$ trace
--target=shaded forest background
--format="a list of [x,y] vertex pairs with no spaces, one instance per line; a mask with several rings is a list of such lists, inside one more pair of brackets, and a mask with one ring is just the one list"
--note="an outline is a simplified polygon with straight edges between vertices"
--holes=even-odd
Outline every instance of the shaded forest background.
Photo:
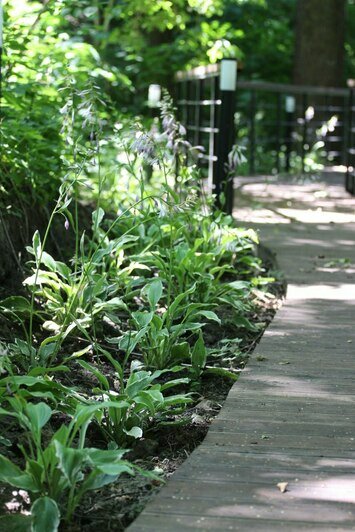
[[[175,71],[218,61],[223,57],[236,57],[242,65],[241,77],[250,80],[345,86],[348,78],[355,77],[355,0],[146,0],[4,0],[4,39],[2,81],[0,178],[0,200],[3,216],[13,215],[12,224],[20,223],[23,244],[27,242],[31,229],[27,214],[36,205],[45,213],[46,207],[55,197],[71,155],[63,123],[71,105],[85,121],[85,109],[80,109],[80,91],[86,91],[95,86],[95,105],[103,134],[111,141],[102,144],[101,150],[106,151],[108,161],[117,147],[112,139],[113,132],[133,125],[132,116],[149,116],[149,111],[146,103],[148,84],[157,82],[171,90]],[[2,229],[0,240],[6,239]]]

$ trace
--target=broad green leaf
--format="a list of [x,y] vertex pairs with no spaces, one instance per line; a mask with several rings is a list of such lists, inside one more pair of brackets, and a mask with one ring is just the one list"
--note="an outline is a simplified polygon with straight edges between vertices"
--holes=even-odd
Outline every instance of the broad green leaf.
[[26,490],[32,492],[38,492],[39,490],[31,475],[27,473],[22,471],[19,467],[14,464],[8,459],[2,455],[0,455],[0,481],[11,485],[18,488]]
[[52,409],[44,402],[41,402],[36,404],[29,403],[26,407],[26,413],[31,422],[32,429],[39,432],[48,421],[51,417],[52,413]]
[[152,381],[152,377],[150,373],[146,371],[139,371],[131,373],[131,374],[127,381],[125,392],[129,398],[133,399],[137,393],[146,389],[150,385]]
[[156,279],[149,285],[148,292],[148,299],[151,309],[153,310],[155,309],[157,304],[161,298],[162,297],[163,287],[162,283],[160,279]]
[[14,514],[9,515],[0,516],[0,530],[7,532],[31,532],[31,515]]
[[104,450],[93,448],[89,448],[85,450],[87,451],[87,455],[93,466],[113,463],[121,460],[124,455],[128,452],[127,449],[123,449],[119,448],[116,449]]
[[197,315],[202,316],[208,319],[209,320],[217,322],[220,326],[221,325],[221,321],[219,317],[212,311],[204,310],[200,310],[202,311],[197,312]]
[[189,378],[181,378],[177,379],[174,379],[164,383],[164,384],[161,385],[161,391],[164,391],[173,387],[178,386],[183,384],[187,384],[191,381],[190,380]]
[[32,241],[32,246],[35,258],[36,258],[36,262],[38,263],[42,249],[41,242],[40,234],[38,230],[36,230],[33,236]]
[[199,336],[193,348],[191,358],[193,367],[196,368],[200,369],[204,367],[206,363],[206,350],[204,342],[202,333],[200,332]]
[[45,497],[41,497],[34,502],[31,508],[31,518],[32,516],[31,532],[57,532],[59,526],[60,520],[60,513],[56,502],[52,499],[46,496]]
[[174,315],[176,311],[179,307],[182,301],[189,295],[193,293],[196,289],[196,283],[194,283],[189,289],[182,293],[178,295],[170,306],[168,310],[171,316],[175,316]]
[[171,353],[174,360],[182,360],[190,357],[190,346],[187,342],[184,342],[173,345],[171,349]]
[[51,357],[56,350],[58,346],[55,342],[54,342],[46,344],[42,345],[41,344],[38,350],[38,355],[41,362],[41,364],[46,365],[47,360]]
[[13,296],[6,298],[0,302],[0,309],[4,311],[9,311],[15,313],[24,313],[29,314],[31,310],[31,305],[29,301],[25,297],[19,296]]
[[101,402],[98,402],[94,404],[86,405],[78,405],[76,409],[75,415],[73,417],[73,421],[76,425],[80,427],[87,422],[92,419],[95,413],[106,408],[117,408],[121,409],[130,406],[128,402],[122,401],[112,402],[114,401],[105,401]]
[[153,312],[144,312],[138,311],[132,313],[132,317],[139,329],[142,329],[146,327],[151,321],[154,315]]
[[154,416],[158,407],[164,402],[164,398],[160,391],[156,390],[146,390],[148,391],[143,391],[139,393],[139,394],[135,396],[134,400],[136,404],[142,406],[149,411],[152,416]]
[[234,290],[242,291],[246,291],[250,290],[250,283],[246,281],[234,281],[229,283],[228,282],[228,286]]
[[238,327],[245,328],[248,330],[255,331],[255,332],[259,330],[258,326],[255,325],[250,322],[250,320],[245,317],[241,316],[239,316],[233,318],[233,323]]
[[100,489],[100,488],[117,480],[118,475],[110,475],[102,474],[97,471],[93,471],[90,475],[88,475],[81,485],[81,489],[84,494],[86,491]]
[[97,469],[103,473],[107,475],[113,476],[114,475],[120,475],[124,473],[126,473],[130,475],[134,475],[134,470],[129,463],[130,462],[125,462],[123,461],[120,463],[105,464],[97,466]]
[[110,311],[119,309],[126,310],[127,310],[127,305],[120,298],[116,297],[113,298],[99,303],[96,303],[93,307],[92,313],[95,315],[96,314],[103,311],[103,310]]
[[56,455],[58,459],[58,466],[68,481],[71,485],[75,483],[78,479],[78,475],[82,469],[84,465],[86,458],[86,451],[84,450],[71,448],[61,444],[58,440],[55,440],[54,443]]
[[56,262],[54,258],[49,254],[47,252],[43,251],[42,254],[41,263],[45,265],[48,269],[54,272],[56,272],[57,271]]
[[[132,437],[136,439],[140,438],[143,436],[143,432],[141,428],[136,426],[134,427],[133,427],[128,431],[124,429],[125,434]],[[102,468],[101,471],[103,471]]]

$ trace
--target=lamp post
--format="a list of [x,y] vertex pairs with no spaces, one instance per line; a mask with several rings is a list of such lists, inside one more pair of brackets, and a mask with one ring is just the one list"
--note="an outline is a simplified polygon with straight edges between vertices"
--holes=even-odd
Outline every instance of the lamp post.
[[[234,142],[235,134],[234,113],[235,109],[235,97],[237,78],[237,61],[234,59],[223,59],[220,64],[219,90],[220,98],[217,145],[216,153],[217,159],[214,163],[213,180],[213,191],[216,196],[216,206],[224,209],[227,213],[231,213],[233,208],[233,178],[229,177],[226,167],[228,160],[228,155],[232,148]],[[221,195],[224,191],[225,198],[224,205],[221,203]]]

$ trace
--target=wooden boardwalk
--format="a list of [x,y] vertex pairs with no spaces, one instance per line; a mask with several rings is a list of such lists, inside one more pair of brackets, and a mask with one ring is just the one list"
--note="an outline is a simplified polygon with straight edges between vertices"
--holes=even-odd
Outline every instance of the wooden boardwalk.
[[[211,426],[206,438],[129,528],[130,532],[203,530],[280,531],[304,531],[355,530],[355,214],[355,199],[348,197],[341,186],[311,185],[300,187],[296,185],[255,185],[244,186],[236,216],[245,221],[258,219],[262,241],[277,253],[280,268],[287,274],[288,294],[284,305],[270,326],[238,382],[232,388],[220,413]],[[283,494],[276,485],[282,482],[288,485]]]

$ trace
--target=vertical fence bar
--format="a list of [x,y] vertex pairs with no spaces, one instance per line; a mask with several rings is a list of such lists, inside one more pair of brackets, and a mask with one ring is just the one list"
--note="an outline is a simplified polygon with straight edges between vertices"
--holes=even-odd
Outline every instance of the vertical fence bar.
[[277,149],[276,158],[276,170],[279,175],[280,172],[280,160],[281,142],[281,138],[282,132],[281,131],[282,103],[282,97],[281,93],[278,93],[277,96],[276,122],[276,151]]
[[217,78],[210,78],[210,108],[209,125],[210,129],[209,136],[209,143],[208,166],[208,186],[210,190],[213,190],[214,159],[215,149],[215,138],[216,138],[214,130],[217,126],[216,108],[217,86]]
[[[231,213],[233,208],[233,179],[229,176],[226,170],[226,165],[228,161],[228,155],[232,148],[235,135],[234,118],[237,65],[236,60],[230,59],[223,59],[221,63],[219,82],[220,105],[219,112],[217,146],[216,153],[217,159],[214,165],[213,182],[217,208],[223,208],[227,213]],[[222,193],[224,193],[225,199],[224,205],[221,198]]]
[[249,111],[250,125],[250,137],[249,142],[250,144],[249,155],[250,160],[249,169],[252,176],[255,172],[255,125],[256,103],[256,94],[254,90],[251,90],[251,94]]
[[194,124],[196,128],[195,130],[194,141],[195,145],[199,145],[200,144],[201,132],[200,130],[201,126],[201,100],[203,92],[203,84],[204,80],[202,79],[198,79],[200,80],[196,80],[196,89],[195,94],[196,98],[195,117],[195,124]]
[[342,137],[341,160],[341,164],[347,166],[347,148],[349,144],[349,130],[351,126],[350,114],[351,114],[350,104],[351,96],[350,90],[347,97],[343,97],[343,103],[342,107],[343,117],[343,127],[342,129],[343,133]]
[[187,80],[183,80],[181,83],[181,97],[183,102],[182,107],[182,122],[186,128],[187,125],[187,99],[187,89],[188,85],[187,84]]
[[350,173],[350,167],[352,167],[353,159],[352,154],[353,146],[352,148],[353,132],[353,117],[354,95],[354,89],[350,88],[349,92],[348,107],[348,123],[347,146],[346,155],[347,153],[346,162],[347,170],[346,174],[345,183],[345,187],[346,191],[352,194],[355,194],[355,187],[354,168],[352,168],[352,173]]
[[308,101],[306,93],[303,93],[302,98],[302,107],[303,119],[302,130],[301,151],[301,170],[303,175],[305,172],[305,162],[306,153],[307,131],[308,130],[307,123],[306,115],[307,107],[307,101]]

